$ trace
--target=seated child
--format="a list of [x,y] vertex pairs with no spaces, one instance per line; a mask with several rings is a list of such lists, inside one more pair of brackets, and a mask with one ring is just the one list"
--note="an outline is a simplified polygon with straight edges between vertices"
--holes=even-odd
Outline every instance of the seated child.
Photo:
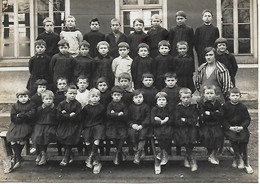
[[149,57],[149,47],[148,45],[144,43],[140,43],[138,46],[138,56],[135,57],[132,63],[131,71],[132,77],[134,84],[134,88],[137,89],[141,88],[142,86],[142,75],[145,73],[151,73],[152,69],[152,62],[153,62],[151,57]]
[[143,92],[140,90],[135,90],[133,93],[133,101],[134,103],[129,106],[128,111],[128,119],[127,117],[129,127],[128,132],[129,137],[134,146],[135,154],[133,163],[134,162],[135,164],[139,164],[141,155],[144,151],[145,142],[148,136],[150,123],[150,109],[148,105],[142,102],[144,101]]
[[233,167],[241,169],[245,168],[245,171],[250,174],[252,174],[253,170],[249,163],[249,161],[247,147],[249,140],[250,134],[248,130],[248,126],[250,125],[251,118],[249,114],[246,106],[240,102],[241,93],[239,89],[235,88],[234,88],[229,91],[229,97],[230,101],[226,102],[223,106],[223,113],[224,111],[223,119],[224,133],[225,137],[231,141],[231,144],[234,151],[234,160],[232,164]]
[[191,56],[187,55],[187,51],[189,50],[188,45],[188,43],[184,41],[181,41],[177,43],[177,50],[179,54],[178,56],[174,57],[174,60],[176,64],[176,72],[178,79],[177,83],[179,87],[184,87],[189,88],[193,93],[195,90],[195,88],[193,80],[194,62],[193,58]]
[[81,103],[82,110],[88,103],[89,99],[89,90],[87,90],[88,84],[89,84],[88,79],[86,76],[82,75],[80,75],[77,79],[77,85],[78,89],[77,91],[76,100]]
[[48,90],[47,90],[43,93],[42,94],[42,98],[43,104],[37,108],[36,115],[36,121],[33,132],[31,137],[33,142],[36,146],[36,152],[37,156],[35,162],[36,160],[36,165],[42,165],[46,164],[47,158],[47,148],[49,143],[56,142],[56,136],[57,112],[56,107],[53,102],[54,95],[52,91]]
[[105,131],[104,120],[106,112],[105,108],[104,107],[100,102],[100,91],[94,88],[92,88],[89,93],[89,104],[84,107],[82,111],[82,120],[83,126],[82,135],[84,139],[86,145],[87,157],[85,162],[87,167],[91,169],[94,165],[93,173],[97,175],[100,171],[102,166],[98,159],[98,149],[100,141],[105,138]]
[[70,85],[65,88],[65,92],[66,99],[61,102],[58,106],[57,109],[57,113],[58,125],[56,134],[57,136],[57,140],[62,144],[65,146],[65,155],[60,163],[61,166],[65,166],[73,161],[72,154],[72,146],[78,144],[79,140],[80,140],[81,124],[80,111],[81,113],[81,105],[76,99],[77,91],[77,87],[74,85]]
[[210,155],[208,159],[209,162],[215,165],[219,165],[219,161],[216,156],[219,150],[223,145],[224,141],[224,137],[222,128],[221,127],[223,112],[223,110],[221,104],[216,98],[216,87],[213,85],[206,85],[203,89],[203,97],[198,103],[198,107],[200,119],[200,134],[201,143],[207,148]]
[[122,89],[118,86],[114,86],[111,92],[112,100],[109,104],[107,108],[107,118],[106,131],[106,135],[108,139],[113,141],[113,142],[116,146],[117,151],[113,162],[114,162],[115,165],[119,165],[119,163],[123,160],[125,160],[125,156],[122,150],[122,147],[127,137],[127,128],[126,119],[128,111],[127,107],[122,101]]
[[173,116],[167,105],[167,97],[168,95],[164,92],[158,92],[155,97],[157,102],[156,101],[156,105],[151,111],[151,123],[154,129],[154,134],[158,142],[160,149],[160,151],[158,155],[157,154],[157,159],[161,160],[160,165],[166,165],[168,161],[168,156],[167,152],[171,151],[171,143],[173,132],[172,123],[173,125]]
[[184,160],[184,166],[189,168],[190,167],[192,171],[196,171],[198,167],[196,162],[192,156],[192,151],[194,147],[194,143],[198,140],[198,134],[196,125],[198,120],[198,114],[197,105],[195,104],[191,104],[191,100],[192,94],[191,90],[187,88],[181,88],[179,92],[181,101],[177,106],[176,108],[175,121],[174,140],[177,146],[184,146],[186,150],[186,156]]
[[123,91],[123,95],[122,100],[127,106],[127,107],[132,104],[133,100],[132,99],[132,93],[133,91],[131,87],[131,75],[130,77],[129,73],[121,73],[118,77],[119,86]]
[[11,123],[6,136],[8,143],[10,141],[13,153],[11,160],[11,164],[10,167],[5,169],[4,173],[9,173],[13,171],[15,169],[21,166],[22,159],[21,154],[23,148],[26,142],[29,138],[32,132],[32,126],[34,122],[35,114],[35,104],[29,100],[29,91],[26,89],[19,89],[16,94],[17,99],[19,100],[14,104],[12,105],[11,110]]
[[44,93],[46,91],[47,85],[47,81],[44,79],[38,79],[35,83],[37,87],[37,93],[32,96],[31,99],[32,102],[35,103],[36,107],[37,107],[41,106],[43,102],[42,99],[42,95],[41,97],[42,93]]

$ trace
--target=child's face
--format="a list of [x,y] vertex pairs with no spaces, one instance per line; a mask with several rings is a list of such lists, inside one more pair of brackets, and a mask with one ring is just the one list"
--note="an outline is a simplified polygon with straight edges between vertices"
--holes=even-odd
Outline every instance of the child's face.
[[68,52],[69,47],[66,45],[61,45],[60,47],[59,45],[59,50],[61,54],[67,54]]
[[160,46],[159,49],[160,54],[163,55],[168,55],[168,54],[170,50],[171,49],[167,46]]
[[181,16],[177,16],[176,18],[176,22],[178,26],[185,25],[186,19],[185,17]]
[[153,18],[151,22],[152,26],[157,27],[159,27],[161,23],[161,19],[159,18],[154,18],[154,20]]
[[66,23],[66,27],[69,28],[74,28],[76,26],[76,22],[74,18],[67,18]]
[[178,52],[180,56],[185,56],[188,50],[187,46],[185,45],[179,45],[178,48]]
[[46,22],[44,26],[45,31],[49,33],[55,32],[54,31],[54,26],[52,22]]
[[46,48],[44,45],[36,45],[35,48],[36,53],[39,54],[43,54],[45,52]]
[[67,84],[66,80],[62,80],[60,78],[57,82],[57,87],[59,91],[65,90],[64,89],[67,85]]
[[96,21],[93,22],[93,20],[90,25],[90,29],[94,31],[98,31],[100,27],[99,23]]
[[119,81],[119,86],[123,88],[124,89],[128,88],[130,84],[130,81],[127,79],[123,79],[122,77]]
[[81,56],[87,56],[89,52],[89,48],[85,46],[81,46],[79,52]]
[[77,81],[77,85],[78,87],[80,92],[84,92],[87,88],[88,87],[88,83],[87,79],[79,79],[78,83]]
[[147,86],[148,88],[152,86],[154,82],[153,78],[144,78],[142,82],[146,88]]
[[176,83],[177,83],[177,79],[173,77],[166,77],[165,81],[166,85],[166,87],[171,88],[175,87]]
[[211,52],[207,52],[205,55],[205,58],[207,63],[210,64],[214,62],[215,62],[215,55],[213,51],[209,51]]
[[108,88],[107,84],[105,83],[107,82],[102,82],[98,83],[97,87],[98,89],[101,93],[105,92]]
[[42,93],[46,91],[46,85],[38,85],[37,89],[37,93]]
[[229,98],[232,104],[236,104],[240,101],[240,97],[241,97],[240,93],[230,93]]
[[191,104],[191,94],[181,94],[180,97],[180,99],[185,106],[187,106]]
[[90,100],[91,104],[94,104],[95,105],[96,103],[97,105],[100,100],[100,96],[98,94],[92,93],[91,95],[90,93],[89,102]]
[[167,101],[166,97],[158,97],[157,100],[156,105],[157,103],[158,107],[165,107],[167,105]]
[[115,102],[119,102],[121,100],[122,96],[122,94],[118,92],[113,92],[111,96],[112,96],[112,100]]
[[147,57],[149,53],[148,49],[144,47],[140,47],[142,48],[139,48],[138,53],[139,56],[143,58]]
[[68,89],[67,93],[66,91],[65,93],[66,99],[69,101],[71,101],[75,100],[77,94],[77,90],[75,89]]
[[111,30],[116,33],[118,33],[120,28],[120,24],[117,22],[112,22],[111,25]]
[[119,55],[122,57],[124,57],[128,56],[129,50],[129,49],[125,47],[121,47],[117,50],[119,51]]
[[216,94],[214,89],[205,89],[204,94],[205,99],[208,101],[212,101],[216,98]]
[[24,103],[28,102],[29,98],[29,96],[25,94],[20,95],[18,97],[18,101],[21,103],[26,104]]
[[45,106],[49,106],[52,105],[53,101],[53,97],[47,96],[46,95],[43,99],[43,102]]
[[203,15],[202,19],[204,23],[211,23],[212,21],[212,14],[208,12],[205,12]]
[[98,51],[102,56],[106,56],[109,50],[107,46],[108,45],[100,45],[98,49]]
[[138,21],[136,21],[134,25],[134,30],[137,32],[141,32],[142,31],[144,26],[143,23],[142,23]]
[[223,53],[224,52],[227,50],[227,46],[226,43],[218,43],[217,45],[217,49],[221,52]]
[[142,94],[140,94],[133,97],[133,102],[137,105],[139,105],[143,103],[144,99]]

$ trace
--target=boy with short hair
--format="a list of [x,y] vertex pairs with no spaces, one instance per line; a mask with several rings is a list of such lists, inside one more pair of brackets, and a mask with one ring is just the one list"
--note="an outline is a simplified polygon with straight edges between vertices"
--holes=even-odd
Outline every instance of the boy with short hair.
[[55,106],[59,106],[57,105],[66,98],[64,93],[65,89],[68,84],[67,79],[63,77],[59,77],[56,82],[56,86],[57,90],[54,95],[54,102]]
[[113,18],[111,21],[111,28],[112,32],[106,35],[106,40],[109,44],[110,45],[110,49],[109,54],[114,58],[118,57],[119,56],[118,49],[118,44],[121,42],[127,42],[127,38],[126,34],[122,33],[120,30],[121,25],[119,20],[117,18]]
[[125,73],[121,73],[118,77],[118,81],[119,85],[123,91],[123,95],[122,100],[128,107],[131,103],[132,105],[132,95],[133,89],[131,87],[131,76],[127,73],[123,72]]
[[98,18],[91,18],[89,22],[90,27],[90,31],[84,34],[83,39],[90,43],[90,51],[89,53],[92,58],[94,58],[98,55],[97,44],[101,41],[105,41],[105,34],[99,32],[100,27],[100,23]]
[[78,89],[77,91],[76,100],[81,103],[82,110],[88,103],[89,99],[89,90],[87,90],[88,84],[89,84],[88,79],[86,76],[82,75],[80,75],[77,79],[77,85]]
[[31,99],[31,100],[36,106],[37,107],[41,106],[43,102],[42,99],[42,93],[44,93],[46,91],[47,87],[47,81],[44,79],[38,79],[35,83],[37,87],[37,93],[32,96]]

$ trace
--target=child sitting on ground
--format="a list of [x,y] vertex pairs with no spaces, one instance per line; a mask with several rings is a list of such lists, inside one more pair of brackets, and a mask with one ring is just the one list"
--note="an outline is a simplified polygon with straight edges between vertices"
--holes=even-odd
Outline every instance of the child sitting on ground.
[[42,95],[41,97],[42,93],[44,93],[46,91],[47,87],[47,81],[44,79],[38,79],[35,83],[37,87],[37,93],[32,96],[31,99],[31,100],[36,106],[37,107],[41,106],[43,101],[42,100]]
[[89,99],[89,90],[87,90],[88,84],[89,84],[88,79],[86,76],[82,75],[80,75],[77,79],[77,85],[78,89],[77,91],[76,100],[81,103],[82,110],[88,103]]

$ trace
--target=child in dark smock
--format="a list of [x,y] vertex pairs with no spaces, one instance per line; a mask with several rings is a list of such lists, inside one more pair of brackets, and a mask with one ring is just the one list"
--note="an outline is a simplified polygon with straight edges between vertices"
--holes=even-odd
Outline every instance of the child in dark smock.
[[36,146],[36,152],[37,156],[35,162],[36,160],[36,165],[43,165],[46,163],[47,159],[47,148],[49,143],[56,142],[56,132],[57,116],[57,112],[56,107],[53,102],[54,95],[52,91],[48,90],[47,90],[42,94],[42,98],[43,104],[37,108],[36,115],[36,121],[33,132],[31,137],[33,142]]
[[72,146],[78,144],[78,143],[80,139],[81,126],[80,121],[81,104],[76,100],[77,88],[75,85],[70,85],[66,87],[65,92],[66,99],[59,104],[57,108],[57,114],[58,122],[57,133],[56,133],[58,141],[65,146],[65,155],[60,163],[61,166],[65,166],[73,161],[72,158]]
[[111,91],[112,100],[109,104],[107,108],[107,116],[106,131],[106,135],[108,139],[113,141],[113,142],[116,146],[117,149],[115,157],[113,161],[115,165],[119,165],[119,163],[123,160],[125,160],[125,156],[122,150],[122,147],[127,137],[127,121],[126,119],[128,111],[127,107],[122,101],[122,94],[123,96],[122,89],[118,86],[114,86]]
[[105,137],[105,125],[104,125],[106,110],[104,107],[104,105],[100,104],[100,91],[95,88],[92,88],[89,93],[89,104],[84,107],[82,111],[82,120],[83,126],[82,135],[84,139],[86,146],[87,157],[85,162],[87,167],[91,169],[94,165],[93,173],[96,174],[100,172],[102,165],[99,161],[98,158],[98,150],[101,139],[102,141]]
[[118,78],[119,85],[123,91],[123,95],[122,100],[127,106],[131,105],[133,102],[132,98],[132,94],[133,90],[131,86],[131,76],[127,73],[123,72],[125,73],[121,73]]
[[57,90],[55,94],[54,95],[54,102],[55,106],[58,106],[60,102],[61,102],[66,99],[65,94],[65,90],[68,84],[67,79],[63,77],[59,77],[57,80],[56,85]]
[[41,97],[42,93],[44,93],[46,91],[47,85],[47,81],[44,79],[38,79],[35,83],[37,87],[37,93],[35,94],[31,97],[31,101],[37,106],[35,107],[38,107],[42,105],[42,95]]
[[251,118],[249,114],[246,106],[240,102],[241,94],[239,89],[235,88],[234,88],[229,91],[229,97],[230,101],[226,102],[223,106],[223,110],[224,114],[223,119],[224,133],[225,137],[231,141],[231,144],[234,151],[234,160],[232,164],[233,167],[241,169],[245,168],[245,171],[250,174],[252,174],[253,170],[249,163],[248,152],[247,147],[249,140],[250,134],[248,130],[248,126],[250,125]]
[[173,116],[172,112],[170,112],[168,107],[167,104],[167,97],[168,95],[164,92],[158,92],[155,97],[157,101],[156,106],[152,109],[151,114],[151,123],[154,129],[154,134],[159,143],[160,151],[157,156],[157,159],[161,160],[160,165],[166,165],[168,161],[168,154],[171,150],[171,143],[173,132],[172,123],[173,125]]
[[204,98],[201,99],[198,103],[198,107],[200,119],[200,135],[201,143],[207,148],[210,155],[208,159],[209,162],[215,165],[219,165],[219,161],[216,156],[218,152],[223,145],[224,139],[223,131],[221,127],[222,118],[223,114],[223,110],[221,104],[216,98],[216,89],[214,85],[206,85],[208,86],[204,86],[203,91]]
[[134,146],[135,154],[133,163],[134,162],[135,164],[139,164],[141,155],[144,150],[145,142],[148,136],[150,124],[150,108],[147,104],[143,103],[144,99],[142,90],[135,90],[133,93],[133,104],[129,106],[128,111],[128,123],[129,127],[128,132],[129,137]]
[[186,156],[184,160],[184,166],[192,169],[190,170],[192,171],[196,171],[198,167],[196,162],[192,156],[192,151],[194,147],[194,143],[198,140],[198,133],[196,125],[198,120],[198,114],[197,105],[195,104],[191,104],[192,92],[190,89],[186,88],[181,88],[179,92],[181,102],[177,105],[176,110],[175,119],[174,140],[177,146],[184,146],[186,150]]
[[12,105],[11,112],[11,123],[6,136],[8,142],[10,142],[12,147],[13,153],[11,160],[11,164],[9,168],[5,169],[4,173],[9,173],[13,170],[21,166],[22,156],[21,158],[21,153],[24,146],[26,142],[30,136],[32,132],[32,126],[34,121],[35,115],[35,104],[29,100],[29,91],[26,89],[19,89],[15,96],[19,99],[16,103]]

